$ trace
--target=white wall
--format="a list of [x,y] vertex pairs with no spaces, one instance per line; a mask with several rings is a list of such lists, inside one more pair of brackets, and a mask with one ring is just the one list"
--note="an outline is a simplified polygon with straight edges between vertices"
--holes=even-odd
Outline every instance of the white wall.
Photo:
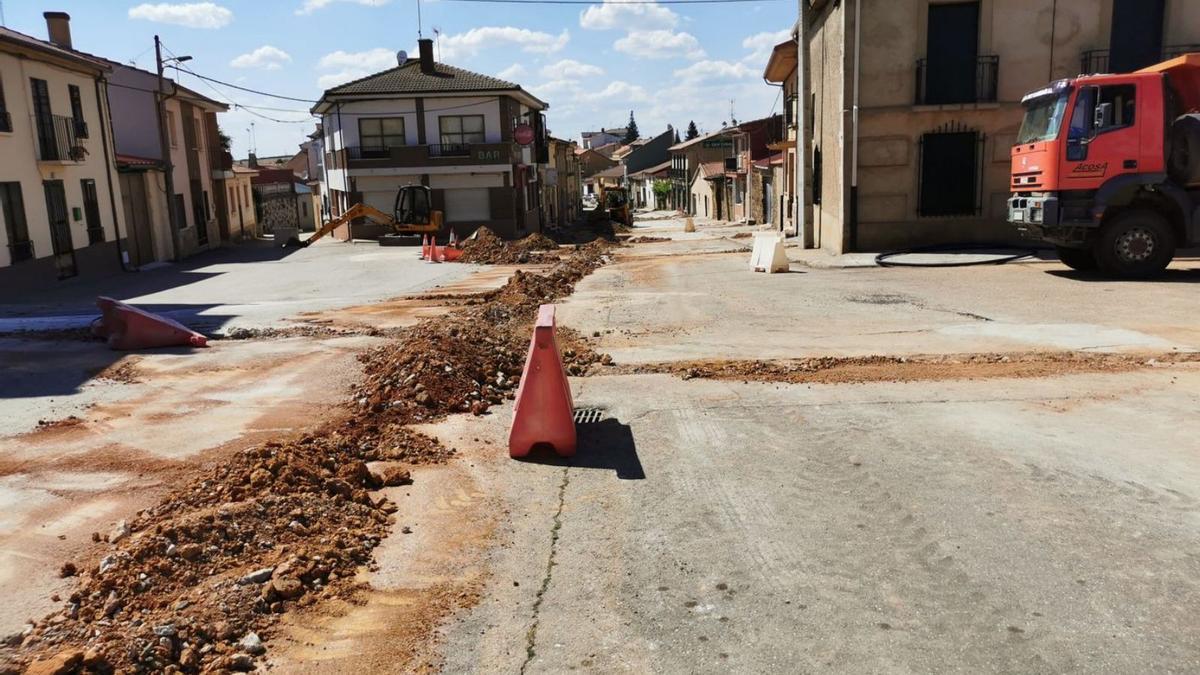
[[[92,76],[40,61],[0,52],[0,81],[13,128],[12,133],[0,133],[0,182],[20,182],[26,220],[36,259],[50,257],[53,253],[42,180],[63,180],[73,247],[78,250],[89,245],[86,219],[75,220],[72,213],[75,208],[83,209],[82,179],[95,180],[101,222],[106,242],[114,241],[118,227],[125,236],[123,209],[118,205],[115,222],[109,188],[110,179],[114,195],[120,195],[111,144],[106,155],[111,159],[106,165],[104,141],[106,133],[96,95],[96,85]],[[50,163],[37,161],[37,142],[29,78],[43,79],[47,82],[53,115],[70,117],[72,112],[67,85],[78,85],[89,134],[82,142],[89,152],[83,162]],[[0,222],[0,267],[11,264],[7,231]]]

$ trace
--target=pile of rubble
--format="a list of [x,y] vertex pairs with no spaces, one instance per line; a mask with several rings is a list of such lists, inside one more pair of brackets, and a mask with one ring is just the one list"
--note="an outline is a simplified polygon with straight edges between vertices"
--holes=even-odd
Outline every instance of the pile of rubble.
[[[562,298],[584,276],[604,262],[602,244],[578,249],[544,275],[517,273],[506,285],[438,319],[423,321],[392,344],[362,355],[366,373],[345,416],[301,437],[258,445],[209,469],[108,535],[92,534],[97,544],[93,558],[64,562],[60,574],[78,580],[61,611],[40,621],[31,620],[25,631],[7,638],[0,654],[0,672],[50,672],[245,671],[254,669],[280,613],[334,596],[351,597],[359,588],[352,580],[359,569],[372,563],[373,550],[387,534],[398,506],[373,491],[410,482],[407,466],[444,461],[454,451],[405,426],[459,412],[485,413],[490,405],[514,396],[538,305]],[[563,332],[563,352],[569,371],[578,375],[595,362],[611,364],[611,359],[594,354],[575,333]]]
[[653,243],[670,241],[670,238],[665,237],[649,236],[642,235],[630,238],[625,241],[628,243]]
[[481,227],[472,238],[468,239],[463,246],[463,253],[459,260],[463,262],[482,264],[520,264],[539,261],[549,252],[557,250],[558,244],[553,240],[539,233],[533,234],[523,239],[509,242],[504,240],[487,227]]

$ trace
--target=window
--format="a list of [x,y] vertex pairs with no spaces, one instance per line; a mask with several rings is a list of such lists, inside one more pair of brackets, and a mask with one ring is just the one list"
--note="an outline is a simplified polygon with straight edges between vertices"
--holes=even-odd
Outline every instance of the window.
[[7,238],[10,259],[12,263],[33,259],[33,248],[29,236],[22,195],[20,182],[5,182],[0,184],[0,213],[3,217]]
[[918,81],[917,104],[941,104],[977,102],[977,72],[980,5],[978,1],[932,4],[928,5],[926,58],[918,63]]
[[359,120],[359,133],[362,158],[378,158],[390,156],[390,148],[404,146],[406,141],[404,122],[403,118],[365,118]]
[[0,132],[12,132],[11,117],[7,110],[3,89],[3,82],[0,78]]
[[1135,116],[1135,85],[1129,84],[1100,87],[1097,109],[1101,113],[1097,116],[1100,123],[1096,131],[1099,133],[1133,125]]
[[982,135],[975,131],[964,129],[956,125],[947,125],[922,136],[920,142],[918,214],[922,216],[972,216],[979,213],[981,206],[979,199],[980,186]]
[[485,142],[484,116],[480,115],[467,115],[463,116],[439,116],[440,144],[445,145],[462,145]]
[[193,129],[194,149],[199,150],[204,147],[203,140],[203,125],[199,117],[194,117],[192,121]]
[[211,214],[209,198],[209,193],[206,191],[202,191],[202,198],[204,219],[206,222],[212,218]]
[[236,191],[234,186],[229,186],[229,208],[231,213],[235,213],[237,205]]
[[532,211],[536,207],[537,197],[537,182],[527,182],[525,188],[526,211]]
[[168,131],[169,141],[171,147],[178,147],[177,133],[175,125],[175,117],[172,111],[168,110],[166,113],[166,123]]
[[95,179],[82,179],[81,183],[84,205],[86,227],[90,246],[104,241],[104,232],[100,214]]
[[249,186],[243,183],[243,191],[242,195],[243,197],[242,206],[244,207],[251,203],[252,203],[249,192]]
[[73,126],[76,138],[88,138],[88,129],[84,117],[80,90],[78,86],[74,85],[68,85],[69,95],[72,112]]

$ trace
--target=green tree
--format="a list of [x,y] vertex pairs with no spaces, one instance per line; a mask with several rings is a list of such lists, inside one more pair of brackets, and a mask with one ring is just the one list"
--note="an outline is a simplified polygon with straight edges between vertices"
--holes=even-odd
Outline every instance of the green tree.
[[657,180],[652,184],[652,189],[655,196],[656,205],[655,209],[660,209],[664,208],[669,194],[672,188],[671,182],[664,180]]
[[685,140],[691,140],[696,138],[700,135],[694,121],[690,121],[686,131]]
[[623,139],[623,144],[629,144],[636,140],[640,137],[633,111],[631,110],[626,133]]

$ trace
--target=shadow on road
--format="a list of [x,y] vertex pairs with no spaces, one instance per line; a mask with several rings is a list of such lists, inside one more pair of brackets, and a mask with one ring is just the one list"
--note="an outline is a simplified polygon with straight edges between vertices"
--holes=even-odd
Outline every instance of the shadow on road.
[[1147,283],[1200,283],[1200,267],[1189,269],[1167,269],[1161,275],[1148,279],[1122,279],[1104,275],[1098,272],[1085,272],[1073,270],[1045,270],[1047,274],[1074,281],[1091,282]]
[[519,460],[530,463],[557,466],[613,470],[620,480],[644,480],[646,476],[638,455],[635,442],[630,427],[615,419],[605,419],[597,422],[577,425],[578,447],[575,457],[565,458],[559,456],[549,447],[538,446],[526,457]]

